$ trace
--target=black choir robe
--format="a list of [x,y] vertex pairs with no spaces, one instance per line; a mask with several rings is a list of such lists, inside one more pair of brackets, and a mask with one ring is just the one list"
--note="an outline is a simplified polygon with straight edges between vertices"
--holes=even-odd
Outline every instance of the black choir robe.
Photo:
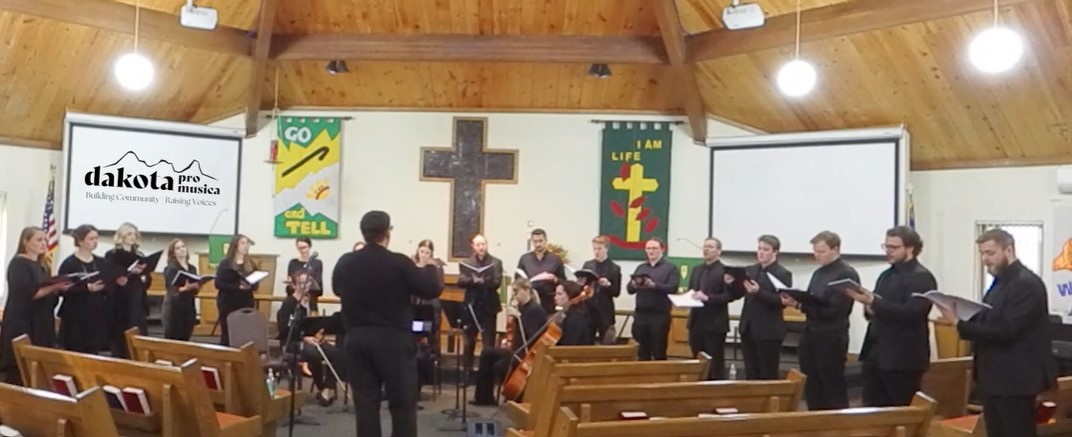
[[190,341],[197,319],[195,303],[197,291],[180,292],[179,289],[192,280],[187,277],[188,281],[180,279],[176,283],[176,279],[180,274],[180,270],[197,276],[197,268],[192,264],[188,264],[188,268],[184,269],[179,263],[167,265],[164,270],[164,276],[166,293],[162,307],[165,338],[186,341]]
[[[59,346],[70,351],[89,353],[97,353],[106,342],[109,314],[106,297],[107,293],[114,293],[116,288],[116,279],[119,274],[111,263],[102,257],[94,255],[89,262],[82,261],[72,254],[61,263],[58,271],[59,275],[74,273],[85,273],[100,272],[100,275],[86,282],[79,283],[63,292],[59,311],[60,323],[58,339]],[[105,288],[97,292],[89,292],[88,285],[99,280],[105,282]]]
[[54,310],[58,302],[58,296],[53,294],[37,299],[33,297],[49,277],[41,263],[17,255],[9,264],[7,272],[8,292],[5,304],[2,325],[0,329],[0,370],[18,373],[16,362],[11,343],[14,338],[26,334],[34,346],[54,347],[56,339]]

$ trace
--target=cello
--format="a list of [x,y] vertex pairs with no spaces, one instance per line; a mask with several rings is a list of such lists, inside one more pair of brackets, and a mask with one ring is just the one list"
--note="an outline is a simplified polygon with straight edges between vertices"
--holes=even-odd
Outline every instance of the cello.
[[510,373],[501,385],[501,394],[508,400],[518,400],[526,387],[528,377],[531,373],[533,364],[537,358],[535,353],[530,353],[536,344],[541,344],[545,349],[557,344],[562,335],[562,330],[559,322],[567,309],[592,297],[593,291],[589,285],[585,285],[581,294],[571,299],[567,308],[559,311],[550,318],[542,333],[529,341],[521,350],[525,354],[518,364]]

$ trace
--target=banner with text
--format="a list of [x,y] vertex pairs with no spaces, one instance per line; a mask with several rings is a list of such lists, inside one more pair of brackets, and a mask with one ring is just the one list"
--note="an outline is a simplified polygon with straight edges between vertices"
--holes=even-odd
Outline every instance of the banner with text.
[[341,213],[340,195],[341,169],[341,119],[331,118],[283,117],[278,120],[274,204],[276,237],[292,238],[303,237],[324,239],[337,238],[339,218]]
[[606,122],[604,126],[601,159],[600,233],[610,238],[609,258],[617,260],[645,260],[644,245],[646,240],[655,237],[666,243],[669,210],[672,131],[668,122],[624,122]]
[[1053,246],[1055,255],[1052,261],[1052,272],[1055,289],[1050,292],[1049,301],[1050,312],[1059,312],[1066,316],[1072,309],[1072,206],[1063,205],[1055,207],[1055,220],[1053,228],[1054,236],[1054,242]]

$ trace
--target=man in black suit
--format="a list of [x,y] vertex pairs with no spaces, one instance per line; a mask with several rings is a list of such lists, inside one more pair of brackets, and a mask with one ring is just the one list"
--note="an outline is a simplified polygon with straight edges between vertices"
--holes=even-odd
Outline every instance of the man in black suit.
[[955,324],[961,338],[973,343],[975,388],[982,398],[987,435],[991,437],[1033,437],[1037,435],[1034,421],[1037,395],[1056,386],[1056,364],[1052,355],[1048,316],[1048,304],[1045,286],[1041,278],[1016,259],[1014,238],[1006,231],[992,228],[979,236],[976,241],[982,262],[995,279],[982,300],[992,308],[983,310],[966,321],[957,317],[955,304],[949,308],[938,305],[944,319]]
[[[458,286],[465,289],[464,302],[467,307],[463,309],[462,319],[466,321],[464,356],[463,366],[467,371],[471,371],[474,355],[476,334],[480,328],[483,349],[490,349],[495,346],[495,338],[497,315],[502,309],[499,291],[502,280],[502,262],[487,252],[487,241],[483,235],[477,234],[471,239],[472,256],[462,261],[459,266]],[[473,315],[477,318],[474,324]],[[469,314],[469,308],[474,312]]]
[[780,247],[780,240],[772,235],[764,235],[758,238],[756,257],[757,263],[747,268],[746,273],[750,279],[743,284],[746,291],[740,322],[742,348],[747,380],[774,380],[780,378],[779,369],[781,347],[786,334],[786,329],[783,314],[783,306],[778,293],[768,275],[772,275],[787,286],[792,287],[792,273],[778,262],[777,258]]
[[806,315],[805,329],[800,341],[799,359],[802,372],[807,376],[804,389],[805,400],[810,411],[840,409],[849,407],[845,369],[849,337],[849,318],[852,308],[853,300],[844,293],[827,284],[842,279],[851,279],[859,284],[860,278],[855,270],[840,257],[840,237],[835,233],[823,230],[811,240],[814,258],[822,265],[813,273],[806,291],[819,299],[816,303],[800,304],[787,294],[780,294],[785,306],[794,306]]
[[542,229],[538,228],[531,231],[530,240],[533,250],[522,255],[519,259],[517,270],[524,272],[525,277],[529,280],[538,297],[542,306],[549,315],[555,314],[554,296],[557,285],[565,281],[565,275],[564,264],[558,255],[548,250],[548,240],[546,232]]
[[880,407],[909,405],[918,390],[923,373],[928,368],[930,359],[929,326],[930,301],[913,295],[937,289],[935,276],[917,260],[923,246],[921,236],[911,227],[899,226],[887,231],[883,247],[892,266],[879,275],[873,293],[854,290],[849,287],[842,289],[853,299],[865,305],[865,318],[870,321],[860,354],[863,364],[863,402],[865,406]]
[[670,329],[672,304],[667,295],[677,293],[680,282],[680,272],[677,266],[663,257],[664,249],[663,243],[658,238],[651,238],[645,244],[646,262],[638,265],[627,285],[627,293],[636,296],[634,320],[632,327],[632,337],[637,343],[638,361],[667,360],[668,335]]
[[693,356],[698,356],[700,352],[705,352],[712,357],[709,370],[708,379],[725,379],[725,362],[724,358],[725,338],[729,328],[728,303],[743,296],[743,286],[739,287],[725,282],[725,269],[720,259],[721,251],[721,242],[715,238],[706,238],[702,245],[703,263],[693,267],[688,288],[690,292],[694,292],[697,299],[703,302],[703,307],[691,308],[687,322],[689,343]]
[[379,414],[381,387],[385,388],[392,420],[392,435],[398,437],[417,437],[416,414],[418,392],[416,346],[412,333],[413,311],[412,298],[430,299],[437,298],[443,289],[437,265],[433,262],[418,266],[408,256],[387,250],[391,232],[390,217],[383,211],[370,211],[361,218],[360,227],[367,245],[361,250],[344,254],[335,266],[332,278],[334,291],[340,297],[344,325],[347,329],[344,352],[354,394],[358,437],[382,437]]
[[614,340],[615,335],[611,330],[615,323],[615,306],[614,299],[620,295],[621,289],[621,271],[619,266],[607,257],[609,242],[606,236],[597,236],[592,241],[594,259],[585,262],[582,268],[594,272],[598,277],[594,290],[594,297],[590,300],[593,311],[593,318],[597,344],[611,344]]

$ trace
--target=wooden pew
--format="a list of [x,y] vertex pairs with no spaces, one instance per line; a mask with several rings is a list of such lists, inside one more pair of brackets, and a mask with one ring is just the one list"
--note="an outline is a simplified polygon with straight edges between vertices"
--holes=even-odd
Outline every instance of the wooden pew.
[[50,388],[53,376],[62,374],[72,377],[79,388],[110,385],[120,388],[135,387],[145,391],[152,412],[148,415],[133,414],[117,409],[111,409],[112,419],[125,436],[199,437],[253,437],[261,434],[261,417],[245,418],[215,411],[203,379],[198,360],[190,360],[178,366],[166,366],[32,346],[27,336],[23,335],[13,341],[16,358],[23,379],[29,387]]
[[677,383],[617,384],[595,386],[577,385],[567,385],[561,377],[554,376],[550,382],[545,400],[548,404],[537,409],[532,435],[536,437],[550,437],[556,413],[566,406],[580,417],[581,422],[611,421],[620,420],[620,413],[642,411],[650,417],[694,417],[702,413],[715,413],[718,408],[734,408],[740,413],[763,413],[796,411],[800,402],[805,376],[794,369],[789,371],[785,380],[775,381],[706,381]]
[[[1072,376],[1058,378],[1056,389],[1040,395],[1040,399],[1056,402],[1056,410],[1050,423],[1037,425],[1037,434],[1041,437],[1072,436]],[[930,437],[965,437],[969,436],[986,437],[985,422],[984,414],[975,414],[951,418],[933,422],[930,428]]]
[[110,415],[106,399],[101,389],[93,387],[71,398],[48,391],[22,387],[0,383],[0,422],[19,431],[24,437],[115,437],[119,435]]
[[[553,425],[552,437],[741,437],[794,437],[811,436],[834,437],[925,437],[934,407],[934,401],[918,392],[911,406],[882,408],[854,408],[827,411],[744,414],[733,414],[708,418],[675,418],[659,420],[612,421],[584,423],[570,408],[562,407]],[[512,437],[520,437],[526,434],[511,429],[507,434]]]
[[926,394],[937,402],[935,418],[951,418],[965,416],[972,382],[972,371],[973,361],[972,357],[958,357],[956,358],[948,358],[931,361],[928,369],[922,376],[920,391]]
[[692,360],[649,361],[556,364],[552,358],[545,355],[535,364],[522,402],[509,401],[502,407],[516,426],[522,429],[531,429],[536,424],[530,420],[538,414],[538,410],[547,404],[545,397],[550,379],[555,374],[569,385],[600,385],[630,383],[693,382],[706,379],[711,359],[709,355],[701,352],[700,358]]
[[547,353],[558,363],[604,362],[613,362],[636,361],[636,350],[637,346],[633,343],[628,345],[573,346],[553,346],[547,349]]
[[[138,335],[135,327],[124,333],[133,360],[152,363],[159,359],[175,363],[183,363],[196,358],[201,366],[214,367],[219,370],[222,384],[222,390],[209,390],[210,397],[217,408],[224,412],[244,417],[261,416],[265,436],[274,436],[278,420],[289,412],[290,392],[279,388],[274,398],[270,396],[266,388],[266,377],[258,353],[251,342],[238,349],[216,345],[170,340]],[[295,402],[298,409],[305,404],[300,392]]]

